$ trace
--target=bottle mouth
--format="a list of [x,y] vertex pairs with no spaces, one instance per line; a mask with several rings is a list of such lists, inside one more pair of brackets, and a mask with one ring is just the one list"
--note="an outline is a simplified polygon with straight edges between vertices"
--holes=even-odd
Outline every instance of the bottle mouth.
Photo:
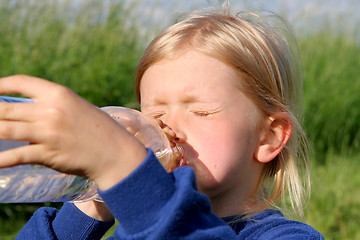
[[173,153],[177,153],[177,152],[181,154],[183,157],[184,153],[184,150],[181,146],[177,145],[176,145],[173,147],[172,148]]
[[184,165],[184,157],[183,159],[184,153],[184,149],[180,146],[176,145],[173,147],[169,148],[165,148],[155,152],[156,157],[157,157],[167,171],[170,172],[174,170],[176,168]]
[[173,147],[172,148],[173,153],[172,156],[172,160],[171,164],[170,171],[172,171],[177,168],[180,167],[187,165],[185,160],[184,157],[184,150],[181,146],[177,145]]

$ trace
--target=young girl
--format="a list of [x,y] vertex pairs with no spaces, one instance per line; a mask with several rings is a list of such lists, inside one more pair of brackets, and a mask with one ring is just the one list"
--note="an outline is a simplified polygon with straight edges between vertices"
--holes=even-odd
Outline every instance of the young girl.
[[311,227],[303,223],[286,219],[279,211],[272,209],[276,201],[283,197],[287,189],[294,208],[300,211],[304,188],[299,176],[299,165],[306,165],[306,158],[297,158],[301,155],[302,131],[296,115],[300,101],[298,93],[301,87],[295,54],[284,33],[252,14],[247,18],[241,15],[233,16],[229,12],[221,13],[204,12],[194,14],[171,27],[154,39],[145,52],[138,67],[136,78],[137,93],[143,113],[160,120],[172,130],[173,138],[184,150],[184,155],[179,161],[180,167],[169,173],[164,170],[153,153],[107,115],[66,88],[44,80],[26,76],[7,77],[0,80],[0,94],[19,93],[35,99],[33,104],[0,103],[0,138],[29,141],[30,145],[0,153],[0,167],[7,167],[19,164],[34,163],[42,164],[63,172],[88,177],[98,185],[100,194],[106,205],[96,202],[72,204],[66,202],[60,211],[45,207],[38,210],[18,235],[18,239],[99,239],[113,225],[115,216],[119,223],[115,231],[114,239],[323,239],[322,235]]

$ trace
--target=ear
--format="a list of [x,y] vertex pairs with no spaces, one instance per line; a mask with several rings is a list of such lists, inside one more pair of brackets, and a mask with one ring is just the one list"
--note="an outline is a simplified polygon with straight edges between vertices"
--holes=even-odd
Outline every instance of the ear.
[[265,125],[261,133],[258,146],[254,154],[254,158],[258,161],[262,163],[266,163],[272,161],[281,151],[286,145],[291,135],[292,129],[292,124],[288,113],[284,112],[280,112],[268,117],[267,117]]

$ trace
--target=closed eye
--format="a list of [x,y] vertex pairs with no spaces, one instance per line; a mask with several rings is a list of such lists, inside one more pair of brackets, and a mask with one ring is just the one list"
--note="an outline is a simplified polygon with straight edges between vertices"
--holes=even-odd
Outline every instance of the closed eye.
[[210,112],[205,112],[201,111],[203,112],[195,112],[193,113],[197,116],[203,117],[207,116],[211,114]]
[[221,109],[219,106],[218,108],[210,109],[195,109],[192,111],[195,116],[204,117],[218,113],[222,110]]

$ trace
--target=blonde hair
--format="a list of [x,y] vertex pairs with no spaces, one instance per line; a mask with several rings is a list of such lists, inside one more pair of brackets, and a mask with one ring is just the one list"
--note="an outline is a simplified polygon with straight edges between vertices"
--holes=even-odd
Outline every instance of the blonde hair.
[[[164,59],[173,56],[178,52],[187,48],[191,48],[213,57],[231,66],[242,76],[247,76],[242,81],[243,90],[256,104],[262,113],[266,116],[270,116],[278,112],[287,112],[290,116],[293,129],[292,135],[287,145],[275,159],[265,164],[259,189],[259,202],[265,209],[280,199],[284,199],[285,193],[288,192],[293,209],[302,216],[302,205],[305,189],[303,183],[309,183],[309,174],[307,168],[306,140],[305,135],[298,120],[301,116],[300,108],[301,102],[302,84],[297,53],[297,46],[290,27],[280,18],[275,15],[271,14],[268,21],[254,13],[239,13],[235,15],[230,14],[228,10],[224,12],[195,12],[185,19],[170,27],[154,39],[149,45],[141,59],[136,72],[136,89],[139,102],[141,101],[140,90],[141,79],[144,73],[151,65]],[[280,21],[285,28],[281,28],[277,25],[273,27],[270,23],[272,20]],[[305,182],[301,179],[299,169],[304,169]]]

